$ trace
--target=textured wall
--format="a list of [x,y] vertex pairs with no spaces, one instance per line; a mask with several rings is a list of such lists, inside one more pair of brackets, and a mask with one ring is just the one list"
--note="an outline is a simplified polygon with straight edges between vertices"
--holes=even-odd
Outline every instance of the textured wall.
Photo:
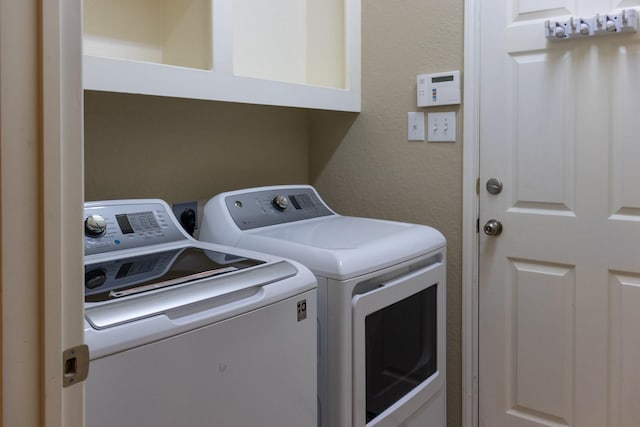
[[[367,216],[426,224],[440,229],[448,240],[447,328],[448,426],[461,426],[461,243],[462,175],[462,114],[459,106],[416,109],[416,74],[463,69],[463,1],[441,2],[433,0],[412,0],[402,2],[362,1],[362,113],[358,116],[341,113],[315,111],[311,113],[310,181],[333,208],[344,214]],[[407,115],[409,111],[457,111],[457,143],[407,142]]]
[[85,92],[85,200],[156,197],[171,202],[206,199],[222,191],[253,186],[292,183],[306,183],[308,178],[308,113],[304,110],[295,109],[98,92]]

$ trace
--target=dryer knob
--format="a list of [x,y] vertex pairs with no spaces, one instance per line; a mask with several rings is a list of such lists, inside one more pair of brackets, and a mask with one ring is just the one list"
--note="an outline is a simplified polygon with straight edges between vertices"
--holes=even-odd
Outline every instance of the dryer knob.
[[280,195],[278,195],[273,199],[272,204],[276,209],[280,211],[284,211],[288,206],[289,205],[289,201],[286,196]]
[[86,236],[91,237],[99,237],[103,236],[106,232],[107,225],[105,220],[102,216],[98,215],[91,215],[85,219],[84,224],[85,232]]

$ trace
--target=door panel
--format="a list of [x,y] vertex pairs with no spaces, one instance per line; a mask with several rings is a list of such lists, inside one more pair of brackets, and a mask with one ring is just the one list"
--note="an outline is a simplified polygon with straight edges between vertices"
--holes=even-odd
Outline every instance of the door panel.
[[640,220],[640,188],[638,184],[640,177],[640,169],[637,162],[640,157],[640,145],[638,141],[640,134],[640,122],[635,115],[623,114],[637,107],[637,101],[640,91],[640,44],[636,43],[628,45],[618,46],[612,58],[611,71],[611,93],[616,102],[612,103],[611,143],[612,166],[611,183],[611,215],[619,215],[618,219]]
[[[514,187],[512,204],[514,208],[529,209],[537,209],[554,212],[561,211],[573,211],[575,196],[575,173],[573,152],[575,148],[575,138],[573,120],[575,116],[575,107],[569,95],[572,91],[570,76],[572,52],[558,51],[547,53],[529,53],[512,56],[514,85],[511,127],[514,131],[512,151],[512,171],[511,182]],[[544,123],[540,122],[540,112],[544,112],[546,116]],[[545,169],[540,168],[539,164],[545,164]]]
[[[575,426],[584,427],[633,427],[640,417],[640,364],[635,360],[640,349],[637,327],[640,323],[640,188],[640,145],[637,140],[640,133],[640,34],[593,38],[588,40],[546,41],[543,30],[544,20],[562,16],[589,16],[616,8],[640,5],[638,1],[577,0],[573,1],[527,1],[491,0],[481,8],[480,118],[480,225],[495,217],[505,227],[500,237],[480,236],[479,284],[479,425],[489,427]],[[502,179],[505,189],[498,195],[489,194],[483,186],[492,176]]]
[[640,275],[621,272],[610,272],[610,300],[611,320],[609,326],[609,330],[611,342],[610,349],[610,385],[612,406],[609,427],[633,426],[640,417],[640,371],[637,367],[637,361],[630,357],[624,357],[628,354],[635,355],[640,354],[640,334],[638,334],[638,317],[637,312],[640,305]]
[[[571,424],[573,401],[573,313],[575,278],[573,267],[553,264],[520,260],[512,260],[511,311],[512,342],[510,346],[513,350],[509,362],[512,367],[510,374],[511,378],[513,402],[510,406],[519,414],[533,416],[553,422]],[[538,315],[543,306],[546,316]]]
[[513,1],[514,8],[520,16],[521,16],[533,13],[550,13],[556,15],[572,13],[570,11],[574,9],[574,5],[575,1],[571,0],[522,0],[518,1]]

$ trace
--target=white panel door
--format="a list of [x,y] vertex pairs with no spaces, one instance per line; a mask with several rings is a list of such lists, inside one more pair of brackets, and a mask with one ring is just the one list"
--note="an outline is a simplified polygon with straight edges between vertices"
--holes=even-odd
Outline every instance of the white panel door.
[[[640,417],[640,35],[635,34],[549,42],[544,37],[544,19],[573,16],[589,17],[621,7],[640,7],[640,0],[488,0],[481,5],[480,151],[479,364],[479,418],[481,427],[536,427],[540,426],[637,427]],[[491,219],[498,219],[504,227],[500,236],[486,236],[482,226]],[[499,178],[505,186],[501,194],[491,195],[484,186],[491,177]]]

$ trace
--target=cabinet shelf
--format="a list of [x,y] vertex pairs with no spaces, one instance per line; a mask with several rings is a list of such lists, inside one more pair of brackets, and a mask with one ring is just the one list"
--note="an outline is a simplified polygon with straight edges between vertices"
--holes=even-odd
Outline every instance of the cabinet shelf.
[[360,0],[222,0],[84,0],[83,80],[85,89],[93,90],[271,105],[346,111],[360,111]]

